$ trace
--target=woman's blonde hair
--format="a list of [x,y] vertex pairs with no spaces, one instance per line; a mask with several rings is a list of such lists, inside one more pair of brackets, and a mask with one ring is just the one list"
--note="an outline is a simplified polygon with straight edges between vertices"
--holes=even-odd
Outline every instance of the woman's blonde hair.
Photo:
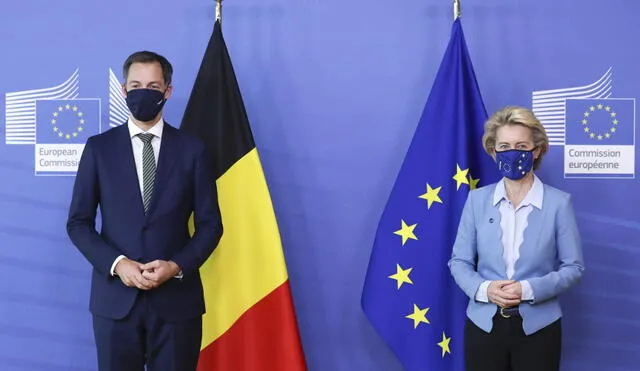
[[533,169],[537,169],[540,165],[543,157],[548,151],[549,147],[549,142],[548,137],[543,126],[531,110],[523,107],[513,106],[507,106],[493,114],[486,122],[484,128],[484,134],[482,140],[485,151],[493,157],[495,154],[496,136],[498,128],[508,125],[521,125],[530,129],[531,131],[534,144],[534,148],[538,148],[540,151],[538,158],[534,160]]

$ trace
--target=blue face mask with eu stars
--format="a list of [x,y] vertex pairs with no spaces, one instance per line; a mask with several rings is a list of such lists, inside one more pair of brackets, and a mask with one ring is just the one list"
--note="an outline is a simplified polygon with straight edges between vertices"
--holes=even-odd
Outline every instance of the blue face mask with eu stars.
[[526,174],[532,170],[534,161],[533,154],[533,150],[523,150],[513,149],[510,150],[495,152],[498,169],[503,177],[513,180],[518,180],[523,178]]

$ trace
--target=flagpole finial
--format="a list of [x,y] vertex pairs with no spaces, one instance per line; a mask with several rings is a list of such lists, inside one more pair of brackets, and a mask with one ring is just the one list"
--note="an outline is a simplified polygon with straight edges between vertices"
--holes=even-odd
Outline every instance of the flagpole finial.
[[455,0],[453,1],[454,7],[454,21],[460,17],[461,15],[461,13],[460,0]]
[[216,2],[216,21],[220,22],[221,24],[222,20],[222,1],[224,0],[215,0]]

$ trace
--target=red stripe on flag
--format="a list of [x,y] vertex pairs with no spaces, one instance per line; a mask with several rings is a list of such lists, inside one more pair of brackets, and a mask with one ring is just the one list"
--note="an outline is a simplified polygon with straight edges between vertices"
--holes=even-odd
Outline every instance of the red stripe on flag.
[[233,325],[230,329],[201,351],[197,371],[203,371],[299,371],[306,370],[306,367],[298,331],[290,290],[289,281],[287,280],[244,313]]

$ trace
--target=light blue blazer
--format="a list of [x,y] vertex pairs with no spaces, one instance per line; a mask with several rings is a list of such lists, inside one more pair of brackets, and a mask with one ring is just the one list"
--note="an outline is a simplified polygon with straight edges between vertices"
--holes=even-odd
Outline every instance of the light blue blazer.
[[[534,207],[528,217],[528,224],[524,232],[523,242],[519,250],[519,258],[516,263],[514,281],[528,280],[532,288],[534,301],[520,303],[520,312],[523,322],[524,332],[529,335],[545,327],[560,318],[562,314],[557,296],[580,280],[584,270],[580,238],[573,211],[570,195],[550,186],[544,185],[542,209]],[[467,309],[467,317],[486,332],[491,332],[494,316],[497,310],[497,304],[475,301],[476,292],[484,280],[506,280],[506,266],[503,259],[502,236],[499,205],[494,206],[493,199],[496,183],[470,192],[463,210],[451,258],[448,264],[452,275],[459,286],[470,299]]]

